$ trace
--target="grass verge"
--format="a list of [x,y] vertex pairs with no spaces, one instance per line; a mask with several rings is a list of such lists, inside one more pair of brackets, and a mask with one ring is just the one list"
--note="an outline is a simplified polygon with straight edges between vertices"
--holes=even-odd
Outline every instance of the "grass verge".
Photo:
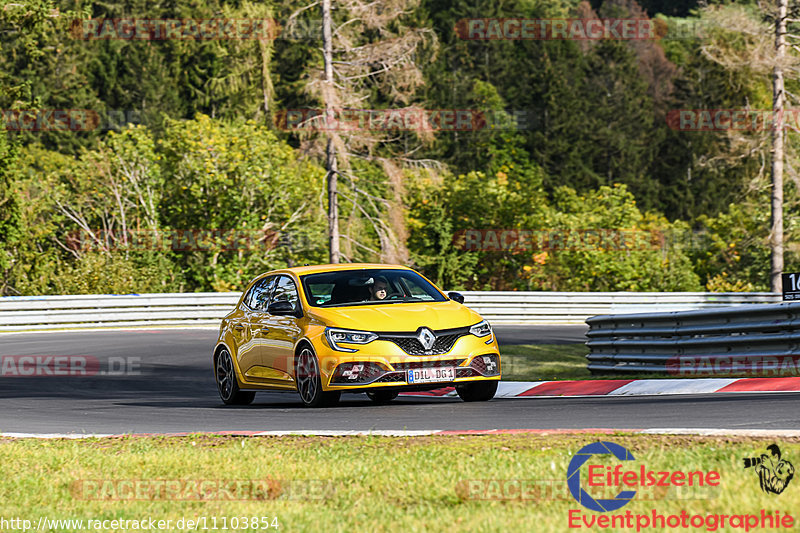
[[502,379],[506,381],[533,381],[589,379],[595,377],[588,371],[586,355],[589,350],[582,344],[544,344],[540,345],[506,345],[501,347],[502,367],[503,374]]
[[[571,457],[584,445],[601,439],[625,446],[636,458],[629,468],[637,471],[643,464],[648,470],[719,471],[721,484],[698,491],[656,491],[643,489],[621,512],[658,513],[759,513],[761,509],[795,512],[799,486],[791,484],[781,496],[762,493],[755,471],[741,467],[743,457],[759,457],[772,439],[637,435],[621,433],[613,435],[500,435],[391,438],[387,437],[270,437],[248,438],[201,435],[177,438],[153,437],[76,440],[0,440],[0,460],[4,475],[0,478],[1,518],[52,519],[111,520],[172,520],[205,518],[208,529],[214,516],[219,527],[226,516],[230,531],[275,531],[275,528],[230,527],[233,517],[268,517],[270,525],[277,516],[280,531],[515,531],[566,531],[569,509],[581,509],[584,515],[598,515],[579,506],[570,496],[564,482]],[[210,500],[183,499],[192,495],[197,480],[266,480],[264,492],[231,489],[230,493],[251,498],[235,502],[212,488]],[[189,487],[178,496],[149,499],[141,483],[158,488],[173,479]],[[779,442],[785,459],[800,461],[800,439],[783,439]],[[538,489],[521,493],[513,489],[525,481]],[[87,531],[73,526],[50,531]],[[125,483],[138,479],[140,492]],[[117,531],[134,530],[130,525]]]

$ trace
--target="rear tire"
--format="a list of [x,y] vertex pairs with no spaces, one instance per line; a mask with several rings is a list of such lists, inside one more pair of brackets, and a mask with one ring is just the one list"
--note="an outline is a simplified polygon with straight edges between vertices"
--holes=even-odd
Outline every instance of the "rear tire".
[[490,401],[495,395],[498,387],[498,381],[477,381],[479,382],[474,382],[459,384],[456,385],[456,392],[463,401],[468,402]]
[[301,349],[295,360],[295,373],[298,392],[305,407],[327,407],[337,404],[342,393],[338,391],[322,391],[321,374],[316,356],[310,346],[304,345]]
[[255,392],[249,391],[241,391],[239,387],[231,356],[227,348],[222,348],[216,359],[215,374],[219,395],[225,405],[248,405],[253,402],[255,396]]
[[376,404],[382,405],[387,404],[398,397],[398,392],[390,390],[378,390],[374,391],[370,391],[366,393],[369,399]]

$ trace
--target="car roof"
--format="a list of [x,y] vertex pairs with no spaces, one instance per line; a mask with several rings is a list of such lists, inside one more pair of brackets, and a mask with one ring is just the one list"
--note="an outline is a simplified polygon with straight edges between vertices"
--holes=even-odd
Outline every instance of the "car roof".
[[392,269],[413,270],[405,266],[393,264],[369,263],[340,263],[338,264],[308,265],[304,266],[281,269],[268,272],[266,275],[290,272],[298,276],[309,274],[338,271],[365,269]]

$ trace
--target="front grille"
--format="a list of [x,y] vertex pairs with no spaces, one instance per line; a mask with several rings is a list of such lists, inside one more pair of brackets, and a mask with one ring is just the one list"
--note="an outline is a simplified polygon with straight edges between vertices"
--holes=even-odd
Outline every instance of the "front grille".
[[426,350],[416,337],[416,333],[387,333],[379,334],[379,339],[393,342],[410,355],[440,355],[449,352],[460,337],[469,334],[469,328],[458,328],[449,330],[432,331],[436,337],[431,350]]
[[405,382],[405,373],[399,372],[392,373],[388,373],[375,381],[380,383],[391,382]]
[[463,363],[464,359],[453,359],[452,360],[420,361],[396,363],[391,365],[397,370],[401,370],[405,371],[410,369],[429,368],[451,366],[459,367]]

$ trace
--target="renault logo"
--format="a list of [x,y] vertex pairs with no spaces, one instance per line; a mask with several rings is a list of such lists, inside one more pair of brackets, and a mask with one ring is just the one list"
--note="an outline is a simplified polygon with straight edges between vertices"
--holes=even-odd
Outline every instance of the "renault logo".
[[425,350],[431,350],[435,342],[436,338],[432,331],[427,328],[423,327],[418,330],[417,338]]

